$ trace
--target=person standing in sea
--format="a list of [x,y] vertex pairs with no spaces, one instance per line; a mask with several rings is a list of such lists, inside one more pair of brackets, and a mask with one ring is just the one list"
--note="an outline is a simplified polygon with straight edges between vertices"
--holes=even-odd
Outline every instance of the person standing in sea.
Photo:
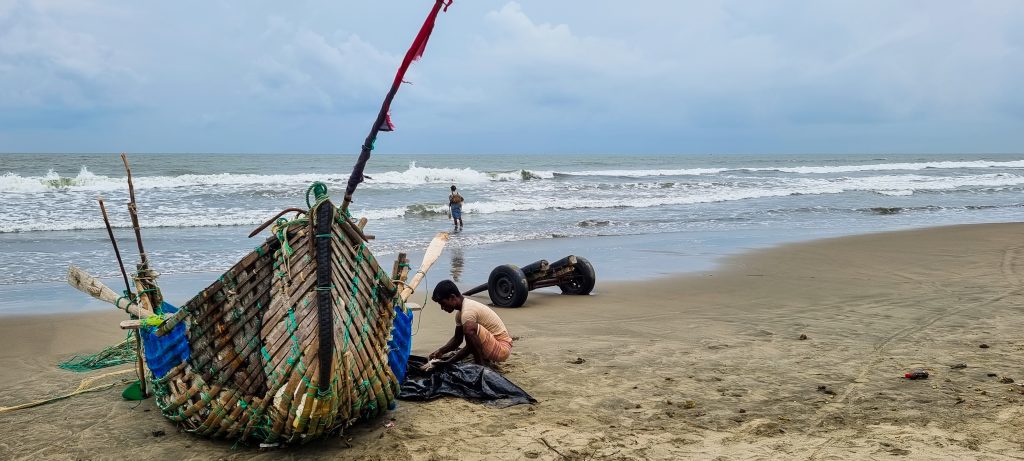
[[449,206],[452,219],[456,230],[461,230],[463,226],[462,216],[462,203],[464,202],[464,198],[456,190],[456,185],[451,185],[451,193],[449,196]]

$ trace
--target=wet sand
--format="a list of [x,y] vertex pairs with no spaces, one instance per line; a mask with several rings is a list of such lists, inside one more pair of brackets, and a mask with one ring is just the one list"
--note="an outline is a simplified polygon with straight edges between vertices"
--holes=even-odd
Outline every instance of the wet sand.
[[[226,458],[481,459],[869,459],[906,455],[910,459],[1024,459],[1024,396],[1018,383],[1024,381],[1024,223],[958,226],[840,238],[788,245],[726,258],[718,270],[637,282],[601,283],[593,296],[577,297],[534,291],[523,308],[497,310],[517,340],[503,372],[540,401],[534,405],[497,409],[451,398],[425,403],[403,402],[385,418],[360,424],[341,435],[297,448],[264,451],[182,434],[148,402],[127,402],[120,398],[121,385],[37,407],[0,414],[0,459]],[[57,362],[75,353],[92,353],[125,337],[115,324],[124,316],[107,312],[94,314],[0,318],[0,407],[74,391],[82,380],[129,367],[78,375],[55,368]],[[414,352],[427,353],[450,336],[454,320],[431,302],[421,317]],[[931,373],[927,380],[902,380],[903,373],[922,367]],[[98,385],[127,377],[130,373],[99,378]]]

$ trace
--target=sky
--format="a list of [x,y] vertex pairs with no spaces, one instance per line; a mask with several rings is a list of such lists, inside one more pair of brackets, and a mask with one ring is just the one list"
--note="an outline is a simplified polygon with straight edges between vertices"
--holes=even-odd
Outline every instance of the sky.
[[[458,0],[439,18],[423,59],[414,63],[391,109],[396,132],[380,134],[375,152],[402,153],[538,154],[635,153],[1021,153],[1024,147],[1024,3],[1018,0],[764,0],[634,0]],[[0,152],[356,153],[370,128],[400,61],[434,1],[430,0],[321,1],[219,0],[0,0]]]

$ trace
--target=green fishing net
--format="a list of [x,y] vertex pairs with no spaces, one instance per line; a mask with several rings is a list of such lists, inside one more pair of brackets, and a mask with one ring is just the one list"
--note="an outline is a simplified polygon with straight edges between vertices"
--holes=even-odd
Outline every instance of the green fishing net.
[[81,355],[76,355],[65,361],[59,363],[58,367],[68,370],[78,372],[86,372],[133,362],[137,360],[133,335],[130,332],[123,341],[116,345],[108,347],[95,354]]

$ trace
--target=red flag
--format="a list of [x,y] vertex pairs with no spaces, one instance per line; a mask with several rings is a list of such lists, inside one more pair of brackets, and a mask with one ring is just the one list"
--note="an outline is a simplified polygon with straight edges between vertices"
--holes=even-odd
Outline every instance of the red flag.
[[368,161],[379,131],[391,131],[395,128],[390,119],[390,105],[400,86],[403,82],[403,78],[411,63],[423,55],[437,16],[443,5],[445,12],[454,0],[435,0],[435,3],[429,14],[406,54],[397,72],[391,88],[384,101],[372,128],[362,146],[359,157],[350,176],[346,187],[345,200],[341,208],[346,209],[358,184],[362,182],[365,177],[363,173],[367,161]]
[[452,0],[437,0],[435,4],[414,40],[405,57],[395,77],[392,89],[395,90],[403,81],[404,76],[412,62],[422,57],[435,23],[436,18],[443,5],[445,12],[452,2]]

